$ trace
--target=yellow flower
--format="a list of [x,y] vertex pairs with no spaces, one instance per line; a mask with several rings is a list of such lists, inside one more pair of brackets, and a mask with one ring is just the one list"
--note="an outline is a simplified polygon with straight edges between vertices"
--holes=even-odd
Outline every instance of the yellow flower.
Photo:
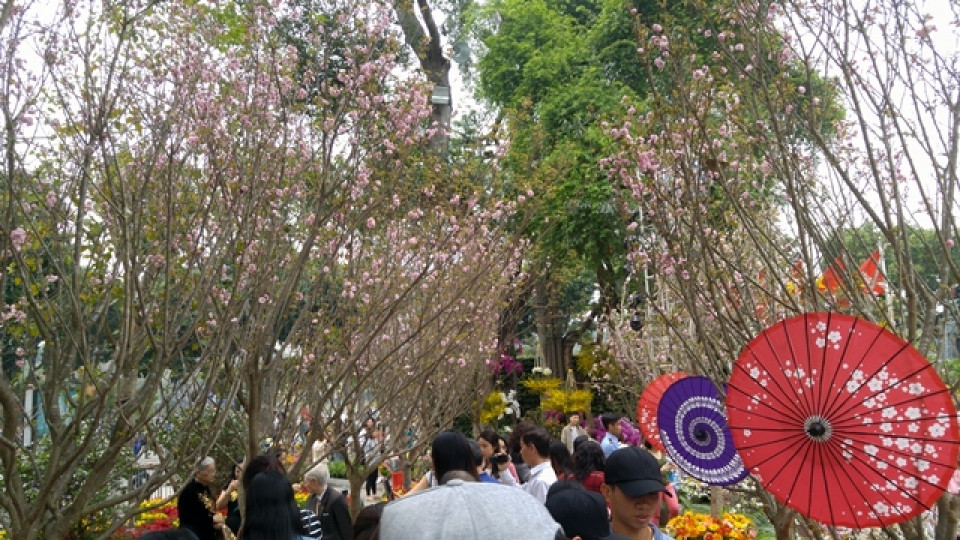
[[589,409],[593,396],[591,391],[583,389],[571,390],[557,388],[547,390],[541,398],[541,409],[551,411],[584,411]]
[[523,385],[532,392],[538,394],[544,394],[551,390],[559,389],[563,382],[560,378],[528,378],[523,380]]

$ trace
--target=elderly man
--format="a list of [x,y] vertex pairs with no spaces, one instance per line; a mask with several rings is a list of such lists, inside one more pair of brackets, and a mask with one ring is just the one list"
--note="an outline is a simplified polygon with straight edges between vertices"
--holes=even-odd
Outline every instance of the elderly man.
[[305,503],[305,508],[315,513],[320,519],[323,540],[353,540],[353,529],[348,504],[340,492],[328,486],[329,472],[326,464],[319,464],[304,475],[302,487],[309,491],[310,495]]

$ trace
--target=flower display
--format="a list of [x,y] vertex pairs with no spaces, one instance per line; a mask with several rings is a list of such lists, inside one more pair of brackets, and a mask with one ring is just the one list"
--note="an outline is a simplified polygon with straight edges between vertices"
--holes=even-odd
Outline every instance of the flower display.
[[141,503],[139,507],[145,511],[137,515],[135,519],[135,532],[137,536],[149,532],[174,528],[179,525],[179,520],[176,499],[162,503],[163,499],[151,499]]
[[523,371],[523,367],[522,363],[516,360],[514,356],[503,353],[502,352],[496,361],[488,362],[495,375],[501,375],[508,376],[513,374],[520,375]]
[[516,393],[513,389],[507,393],[495,390],[487,395],[484,399],[479,417],[481,424],[492,426],[497,424],[504,416],[509,415],[519,418],[520,412],[520,407],[516,397]]
[[593,395],[590,390],[582,389],[577,389],[573,390],[562,388],[549,390],[541,396],[541,408],[550,411],[556,411],[562,413],[572,411],[585,411],[589,410]]
[[[634,426],[627,417],[623,417],[620,422],[621,426],[621,443],[631,446],[639,446],[641,443],[641,435],[639,429]],[[606,434],[602,421],[602,417],[598,415],[594,417],[593,428],[591,431],[592,436],[597,440],[602,440]]]
[[666,531],[677,540],[741,540],[756,538],[756,530],[751,519],[742,514],[732,513],[725,513],[719,519],[706,514],[688,511],[671,519],[665,527]]

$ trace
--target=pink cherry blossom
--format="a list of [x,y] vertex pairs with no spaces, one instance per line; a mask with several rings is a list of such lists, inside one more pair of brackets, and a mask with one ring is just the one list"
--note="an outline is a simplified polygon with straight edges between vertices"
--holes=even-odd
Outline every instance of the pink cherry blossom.
[[11,240],[14,249],[18,251],[22,249],[26,242],[27,238],[27,233],[22,227],[18,227],[10,232]]

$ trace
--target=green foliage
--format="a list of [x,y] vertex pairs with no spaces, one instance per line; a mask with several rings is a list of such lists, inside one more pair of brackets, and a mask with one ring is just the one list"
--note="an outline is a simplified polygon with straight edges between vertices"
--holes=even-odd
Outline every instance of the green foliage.
[[327,465],[331,477],[343,479],[347,478],[346,466],[343,461],[329,461]]

